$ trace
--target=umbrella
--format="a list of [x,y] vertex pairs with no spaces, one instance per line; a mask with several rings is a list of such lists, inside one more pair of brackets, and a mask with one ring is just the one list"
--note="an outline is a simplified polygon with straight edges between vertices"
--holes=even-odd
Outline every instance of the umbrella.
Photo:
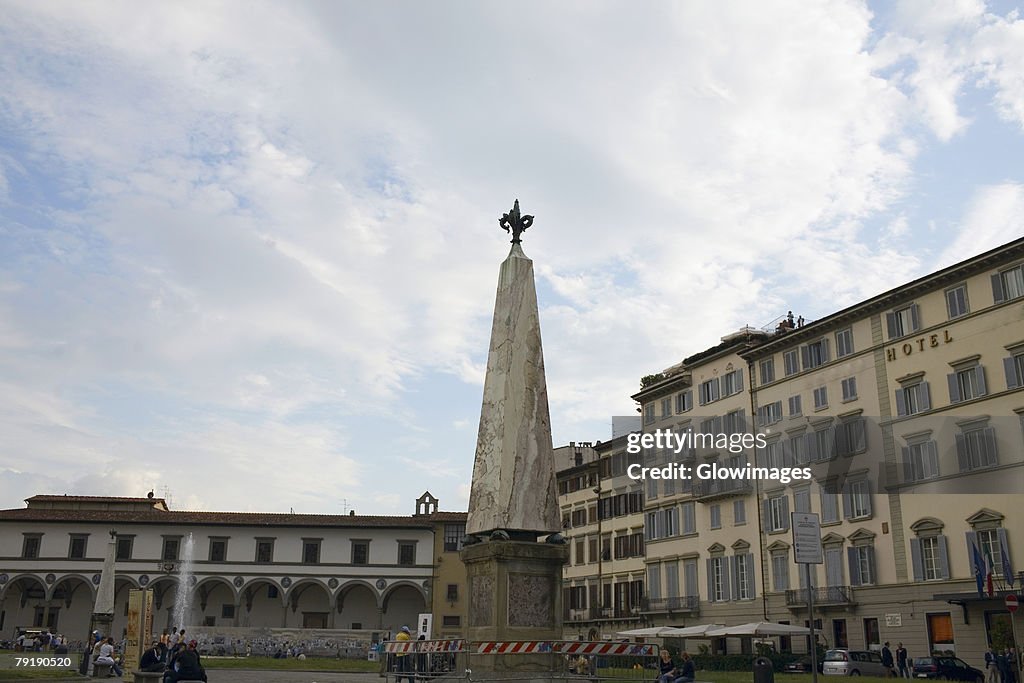
[[708,631],[724,628],[722,624],[704,624],[686,627],[670,629],[661,635],[668,637],[679,637],[684,638],[689,637],[693,638],[702,637],[706,635]]
[[[805,627],[767,622],[753,622],[734,626],[729,626],[707,631],[705,635],[709,637],[742,636],[762,637],[771,636],[781,636],[808,635],[809,628]],[[821,633],[820,629],[815,632]]]
[[627,631],[617,632],[617,635],[622,636],[652,637],[656,637],[664,635],[666,631],[670,631],[677,630],[663,625],[658,627],[652,627],[628,630]]

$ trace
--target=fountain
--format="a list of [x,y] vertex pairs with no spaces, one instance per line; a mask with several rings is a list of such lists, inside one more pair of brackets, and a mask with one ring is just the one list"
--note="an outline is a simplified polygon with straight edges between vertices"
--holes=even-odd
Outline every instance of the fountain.
[[172,615],[172,627],[178,630],[183,629],[190,625],[191,613],[191,593],[194,576],[193,564],[194,560],[194,536],[189,532],[182,549],[182,559],[179,574],[179,580],[175,595],[175,600]]

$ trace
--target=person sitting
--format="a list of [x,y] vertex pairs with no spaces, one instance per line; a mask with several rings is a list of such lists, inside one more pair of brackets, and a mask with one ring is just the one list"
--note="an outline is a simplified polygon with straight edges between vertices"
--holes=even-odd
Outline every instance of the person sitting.
[[677,667],[671,656],[671,652],[667,649],[662,649],[660,653],[660,659],[658,663],[659,670],[658,683],[673,683],[677,674]]
[[122,676],[122,671],[118,663],[113,656],[115,649],[113,637],[108,637],[100,647],[98,656],[94,662],[98,665],[106,665],[110,666],[115,676]]
[[189,643],[188,647],[180,649],[174,661],[175,669],[170,669],[164,674],[163,683],[175,683],[181,680],[198,680],[207,681],[207,676],[203,667],[196,647],[198,643],[194,640]]
[[681,665],[678,671],[678,674],[672,683],[692,683],[695,679],[695,667],[692,659],[688,653],[684,652],[680,656],[681,661]]
[[139,670],[145,672],[164,672],[165,666],[162,656],[163,654],[160,641],[154,641],[151,647],[143,655],[140,661]]

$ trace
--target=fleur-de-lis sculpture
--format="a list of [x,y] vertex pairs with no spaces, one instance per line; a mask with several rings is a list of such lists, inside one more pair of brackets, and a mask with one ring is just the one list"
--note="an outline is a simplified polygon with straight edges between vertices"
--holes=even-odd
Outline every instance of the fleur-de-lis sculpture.
[[521,216],[518,199],[517,198],[511,211],[504,214],[499,221],[499,226],[507,232],[511,233],[512,237],[511,243],[516,244],[521,243],[521,234],[527,229],[532,226],[534,218],[532,215]]

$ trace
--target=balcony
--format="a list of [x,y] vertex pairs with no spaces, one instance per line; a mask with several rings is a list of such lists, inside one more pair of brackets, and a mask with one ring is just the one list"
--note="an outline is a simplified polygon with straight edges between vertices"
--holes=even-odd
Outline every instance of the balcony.
[[646,598],[643,600],[641,609],[645,613],[685,613],[694,615],[699,614],[699,596],[684,596],[682,597],[662,598],[654,599]]
[[[839,606],[851,606],[855,604],[852,588],[848,586],[833,586],[829,587],[814,587],[814,602],[816,607]],[[786,607],[804,607],[807,603],[807,589],[786,590]]]
[[730,497],[750,495],[754,489],[749,480],[720,479],[713,480],[698,480],[693,482],[692,496],[702,502],[710,502],[717,499]]
[[601,608],[595,607],[589,608],[570,608],[564,618],[569,622],[586,622],[602,620],[625,620],[634,619],[639,620],[641,611],[639,607],[631,608],[620,607],[616,608],[608,607]]

